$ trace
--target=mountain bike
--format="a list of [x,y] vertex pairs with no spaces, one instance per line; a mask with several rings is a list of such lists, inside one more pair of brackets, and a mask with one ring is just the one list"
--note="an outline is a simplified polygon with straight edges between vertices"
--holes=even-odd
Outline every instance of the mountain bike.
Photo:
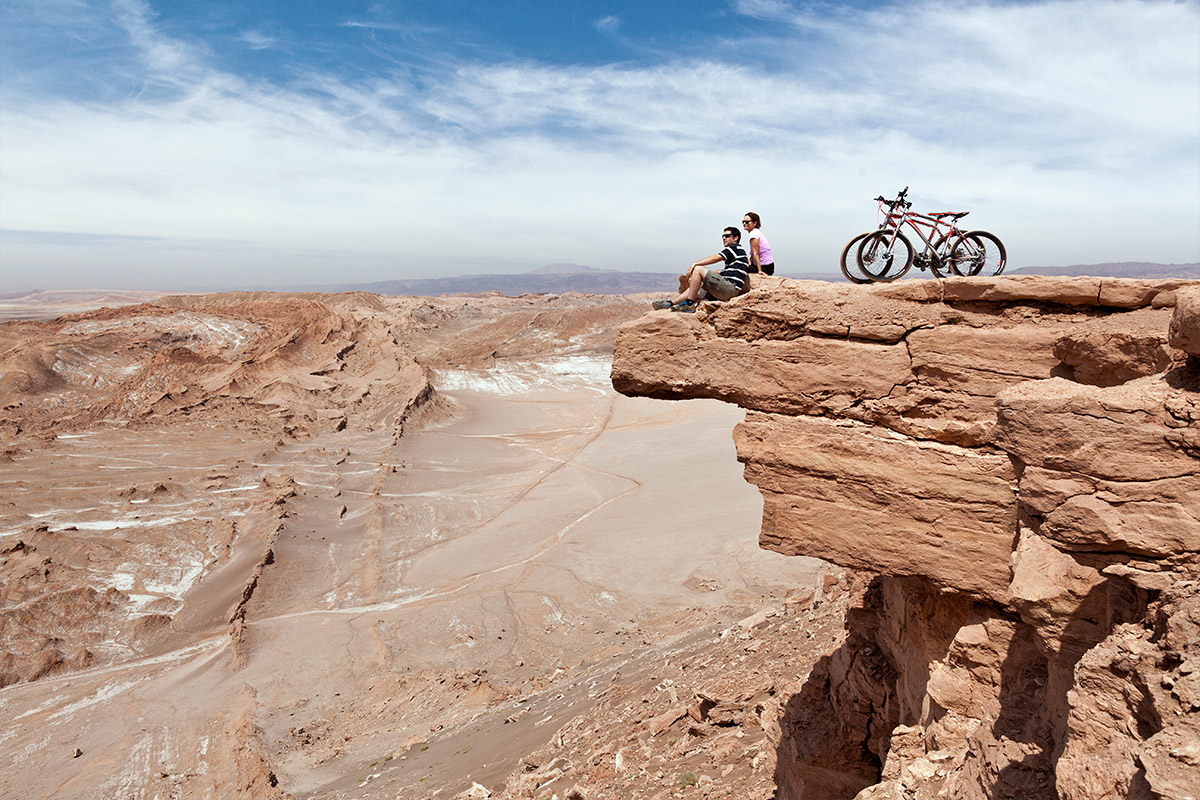
[[[997,236],[983,230],[963,231],[958,226],[958,221],[970,212],[934,212],[926,214],[911,211],[911,203],[905,199],[909,187],[905,187],[894,200],[875,198],[884,217],[879,230],[862,236],[856,254],[856,264],[865,277],[875,281],[891,281],[905,275],[915,262],[922,269],[930,269],[936,277],[942,278],[952,274],[960,276],[994,276],[1001,273],[1006,263],[1006,250]],[[925,246],[918,256],[910,240],[901,230],[905,226],[912,230]]]
[[[895,212],[897,207],[904,209],[910,208],[911,204],[905,198],[908,187],[906,187],[893,202],[881,197],[874,198],[879,205],[883,219],[876,231],[865,232],[853,237],[845,246],[840,257],[840,268],[844,276],[850,281],[857,284],[866,284],[877,280],[862,272],[858,266],[857,249],[864,239],[876,233],[895,227],[903,220],[903,213]],[[949,232],[931,235],[932,246],[927,245],[926,251],[914,258],[914,262],[921,270],[930,269],[937,278],[945,277],[943,267],[949,254],[949,247],[956,236],[962,233],[954,223],[958,217],[945,224]],[[958,216],[965,216],[967,212],[963,212]]]

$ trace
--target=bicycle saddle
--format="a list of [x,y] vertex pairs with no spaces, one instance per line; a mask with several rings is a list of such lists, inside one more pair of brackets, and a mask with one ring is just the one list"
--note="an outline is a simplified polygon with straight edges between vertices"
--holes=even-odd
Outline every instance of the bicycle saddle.
[[970,213],[968,210],[963,212],[931,212],[928,216],[941,218],[944,217],[950,217],[957,219],[964,217]]

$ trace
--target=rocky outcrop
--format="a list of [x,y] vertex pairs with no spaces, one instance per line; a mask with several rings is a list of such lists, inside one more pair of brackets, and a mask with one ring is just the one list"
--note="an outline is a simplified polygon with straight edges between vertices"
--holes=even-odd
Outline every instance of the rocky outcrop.
[[734,436],[746,477],[765,497],[761,546],[787,554],[816,556],[876,577],[848,618],[846,642],[832,658],[824,690],[832,699],[838,741],[858,743],[851,764],[805,744],[807,721],[798,709],[782,728],[775,778],[782,797],[825,797],[830,785],[861,787],[864,769],[875,777],[857,797],[1036,798],[1191,797],[1200,783],[1200,434],[1200,286],[1192,282],[1029,277],[906,282],[869,288],[793,281],[688,315],[657,312],[622,326],[611,379],[620,392],[664,398],[716,397],[748,409]]

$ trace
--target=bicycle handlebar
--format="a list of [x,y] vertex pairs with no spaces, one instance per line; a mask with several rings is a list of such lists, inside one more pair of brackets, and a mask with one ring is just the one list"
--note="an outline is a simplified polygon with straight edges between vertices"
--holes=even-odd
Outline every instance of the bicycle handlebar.
[[888,205],[890,209],[898,206],[902,206],[906,208],[911,208],[912,203],[905,199],[908,191],[910,187],[906,186],[898,194],[896,200],[888,200],[882,196],[873,198],[878,202]]

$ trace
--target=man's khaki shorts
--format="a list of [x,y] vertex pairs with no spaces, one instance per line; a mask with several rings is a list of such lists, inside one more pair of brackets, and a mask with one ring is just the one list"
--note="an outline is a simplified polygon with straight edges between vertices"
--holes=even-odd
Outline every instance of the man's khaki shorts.
[[706,274],[701,286],[710,298],[723,301],[728,300],[738,295],[740,291],[737,286],[714,269],[709,269]]

